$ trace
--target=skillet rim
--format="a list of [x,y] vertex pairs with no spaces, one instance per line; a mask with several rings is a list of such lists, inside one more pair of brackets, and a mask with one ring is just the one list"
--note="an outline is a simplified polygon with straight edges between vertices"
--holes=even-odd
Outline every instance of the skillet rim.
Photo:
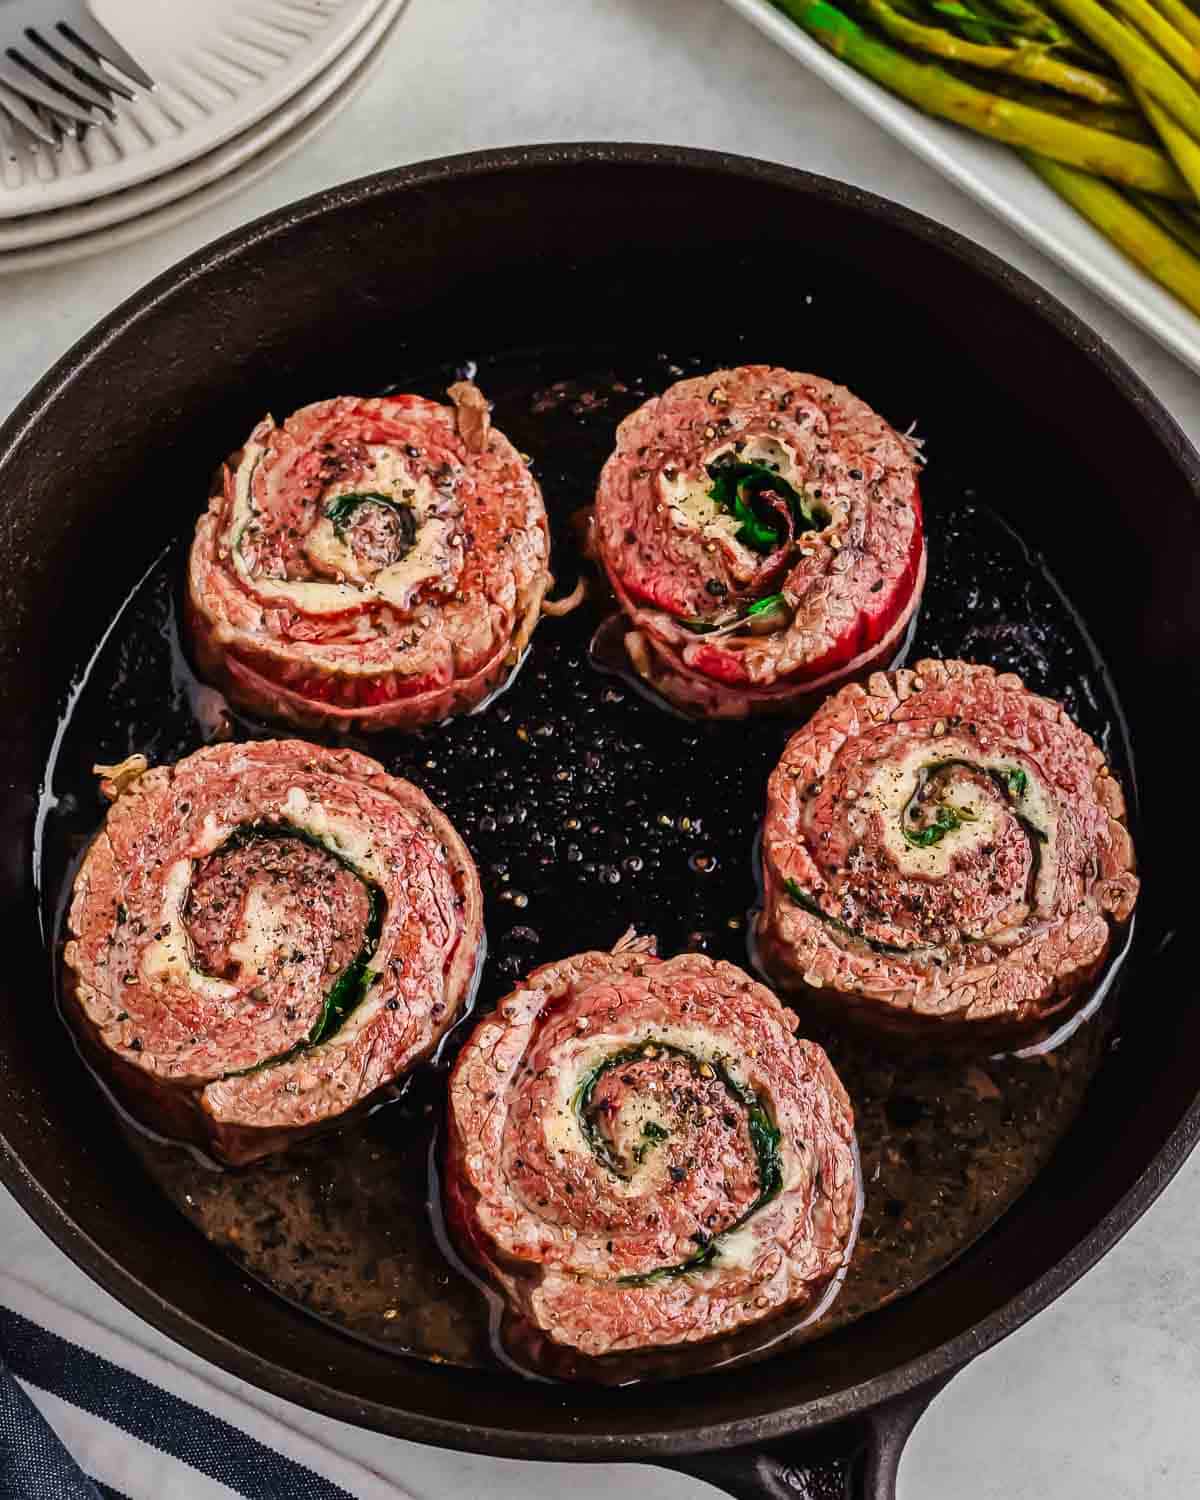
[[[328,1416],[402,1438],[452,1449],[515,1458],[645,1461],[771,1441],[821,1429],[922,1391],[930,1395],[950,1376],[1054,1301],[1119,1241],[1167,1186],[1200,1138],[1200,1090],[1129,1192],[1055,1265],[994,1313],[924,1355],[887,1373],[792,1406],[675,1431],[634,1434],[520,1432],[420,1414],[358,1398],[271,1362],[216,1334],[136,1279],[76,1224],[31,1173],[0,1131],[0,1178],[37,1225],[95,1282],[162,1333],[224,1370],[274,1395]],[[251,221],[177,262],[121,303],[59,358],[0,426],[0,471],[33,425],[123,335],[177,292],[225,262],[300,223],[318,220],[344,205],[461,179],[525,170],[589,165],[674,167],[767,182],[851,209],[953,255],[1039,316],[1095,366],[1147,423],[1200,502],[1200,458],[1180,426],[1132,368],[1056,296],[973,240],[907,207],[860,188],[794,167],[716,150],[628,142],[578,142],[497,148],[442,157],[390,169],[318,192]]]

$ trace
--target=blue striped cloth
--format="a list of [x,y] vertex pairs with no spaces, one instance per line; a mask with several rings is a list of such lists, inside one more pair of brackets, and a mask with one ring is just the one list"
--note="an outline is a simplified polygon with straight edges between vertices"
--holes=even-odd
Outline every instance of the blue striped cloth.
[[[23,1500],[27,1497],[41,1496],[48,1500],[98,1500],[98,1495],[117,1496],[117,1492],[88,1478],[74,1461],[32,1401],[13,1377],[7,1365],[0,1363],[0,1495],[5,1500]],[[6,1328],[0,1337],[7,1344]]]
[[87,1415],[156,1448],[250,1500],[355,1500],[351,1493],[254,1439],[238,1428],[105,1359],[41,1327],[10,1308],[0,1307],[0,1346],[6,1356],[0,1388],[0,1500],[98,1500],[98,1496],[135,1500],[81,1469],[23,1386],[51,1395]]
[[95,1285],[40,1231],[4,1189],[0,1187],[0,1500],[242,1500],[262,1496],[274,1500],[558,1500],[607,1500],[628,1490],[640,1500],[676,1500],[713,1492],[679,1475],[641,1465],[583,1465],[500,1460],[440,1450],[372,1433],[311,1412],[263,1392],[169,1341]]
[[410,1492],[244,1402],[108,1328],[48,1298],[36,1287],[0,1272],[0,1500],[237,1500],[403,1500]]

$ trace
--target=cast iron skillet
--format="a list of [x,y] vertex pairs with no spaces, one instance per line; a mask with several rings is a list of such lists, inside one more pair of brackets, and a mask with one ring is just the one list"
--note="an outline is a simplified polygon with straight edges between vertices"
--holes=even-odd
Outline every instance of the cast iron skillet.
[[[24,402],[0,433],[0,696],[7,726],[0,756],[3,909],[12,914],[0,1009],[4,1179],[33,1217],[92,1277],[158,1328],[248,1381],[332,1416],[426,1443],[525,1458],[661,1461],[743,1496],[858,1492],[878,1500],[893,1495],[899,1452],[914,1421],[949,1375],[1058,1296],[1125,1232],[1175,1173],[1200,1132],[1200,1012],[1177,928],[1188,918],[1173,856],[1182,823],[1176,724],[1199,711],[1200,601],[1195,593],[1200,465],[1178,428],[1137,378],[1061,305],[977,246],[891,203],[811,175],[724,155],[646,146],[578,145],[482,153],[394,171],[312,198],[240,230],[153,282],[74,348]],[[415,349],[632,341],[668,348],[691,344],[699,321],[712,341],[807,368],[816,324],[806,311],[811,290],[822,308],[822,371],[858,384],[879,368],[958,425],[1094,631],[1129,717],[1143,797],[1138,849],[1146,884],[1124,990],[1119,1049],[1108,1054],[1079,1120],[1033,1187],[981,1242],[918,1292],[747,1377],[717,1373],[637,1390],[550,1390],[509,1377],[415,1364],[352,1342],[265,1293],[198,1235],[136,1169],[64,1037],[51,1001],[30,876],[38,785],[72,668],[193,502],[194,482],[269,403],[278,414],[323,394],[385,387]]]

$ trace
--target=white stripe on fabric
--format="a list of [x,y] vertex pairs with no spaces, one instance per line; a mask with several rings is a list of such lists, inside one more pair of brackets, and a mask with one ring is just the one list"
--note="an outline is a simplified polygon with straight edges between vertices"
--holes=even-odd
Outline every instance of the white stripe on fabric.
[[238,1500],[236,1492],[118,1427],[75,1406],[53,1394],[23,1380],[19,1382],[67,1448],[86,1473],[135,1500]]
[[[313,1470],[323,1478],[346,1489],[359,1500],[419,1500],[414,1492],[389,1480],[351,1457],[315,1442],[298,1428],[282,1421],[254,1402],[238,1398],[216,1383],[204,1379],[91,1318],[47,1297],[39,1288],[14,1277],[0,1273],[0,1303],[72,1343],[78,1345],[244,1431],[260,1443]],[[164,1493],[140,1484],[131,1489],[90,1467],[89,1455],[66,1444],[84,1469],[127,1493],[134,1500],[165,1500]],[[184,1465],[189,1481],[215,1483]],[[223,1500],[230,1494],[224,1485],[216,1485]],[[138,1440],[124,1433],[123,1440],[131,1444]],[[30,1393],[38,1400],[46,1393],[38,1391]],[[179,1490],[191,1500],[192,1490]]]

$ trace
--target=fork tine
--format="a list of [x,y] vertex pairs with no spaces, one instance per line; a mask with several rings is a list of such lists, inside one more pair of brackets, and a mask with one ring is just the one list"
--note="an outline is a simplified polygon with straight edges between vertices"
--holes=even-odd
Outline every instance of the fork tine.
[[31,45],[26,49],[10,49],[9,57],[39,75],[48,86],[54,87],[73,97],[76,102],[93,105],[113,117],[111,97],[78,77],[71,70],[55,60],[52,54]]
[[36,136],[26,127],[0,107],[0,151],[14,159],[24,152],[37,152],[45,149],[47,144],[53,144],[57,149],[58,141],[48,142]]
[[57,140],[50,127],[45,124],[27,102],[19,95],[10,90],[0,80],[0,109],[7,113],[17,124],[44,143],[56,146]]
[[60,30],[45,36],[31,28],[25,34],[53,58],[78,77],[83,76],[90,84],[108,95],[120,95],[122,99],[133,99],[133,91],[115,73],[96,60],[96,54],[80,42],[74,42]]
[[0,148],[10,159],[15,159],[25,144],[28,133],[0,106]]
[[82,47],[95,58],[101,58],[143,88],[152,90],[155,86],[154,80],[95,17],[86,13],[81,5],[69,22],[61,21],[56,24],[58,32]]
[[91,123],[95,118],[91,111],[42,81],[27,69],[13,60],[12,51],[7,55],[0,56],[0,80],[12,90],[24,97],[27,102],[40,104],[58,114]]
[[54,131],[56,144],[61,145],[63,139],[82,140],[90,127],[88,123],[71,120],[58,113],[39,106],[36,111],[43,123]]

